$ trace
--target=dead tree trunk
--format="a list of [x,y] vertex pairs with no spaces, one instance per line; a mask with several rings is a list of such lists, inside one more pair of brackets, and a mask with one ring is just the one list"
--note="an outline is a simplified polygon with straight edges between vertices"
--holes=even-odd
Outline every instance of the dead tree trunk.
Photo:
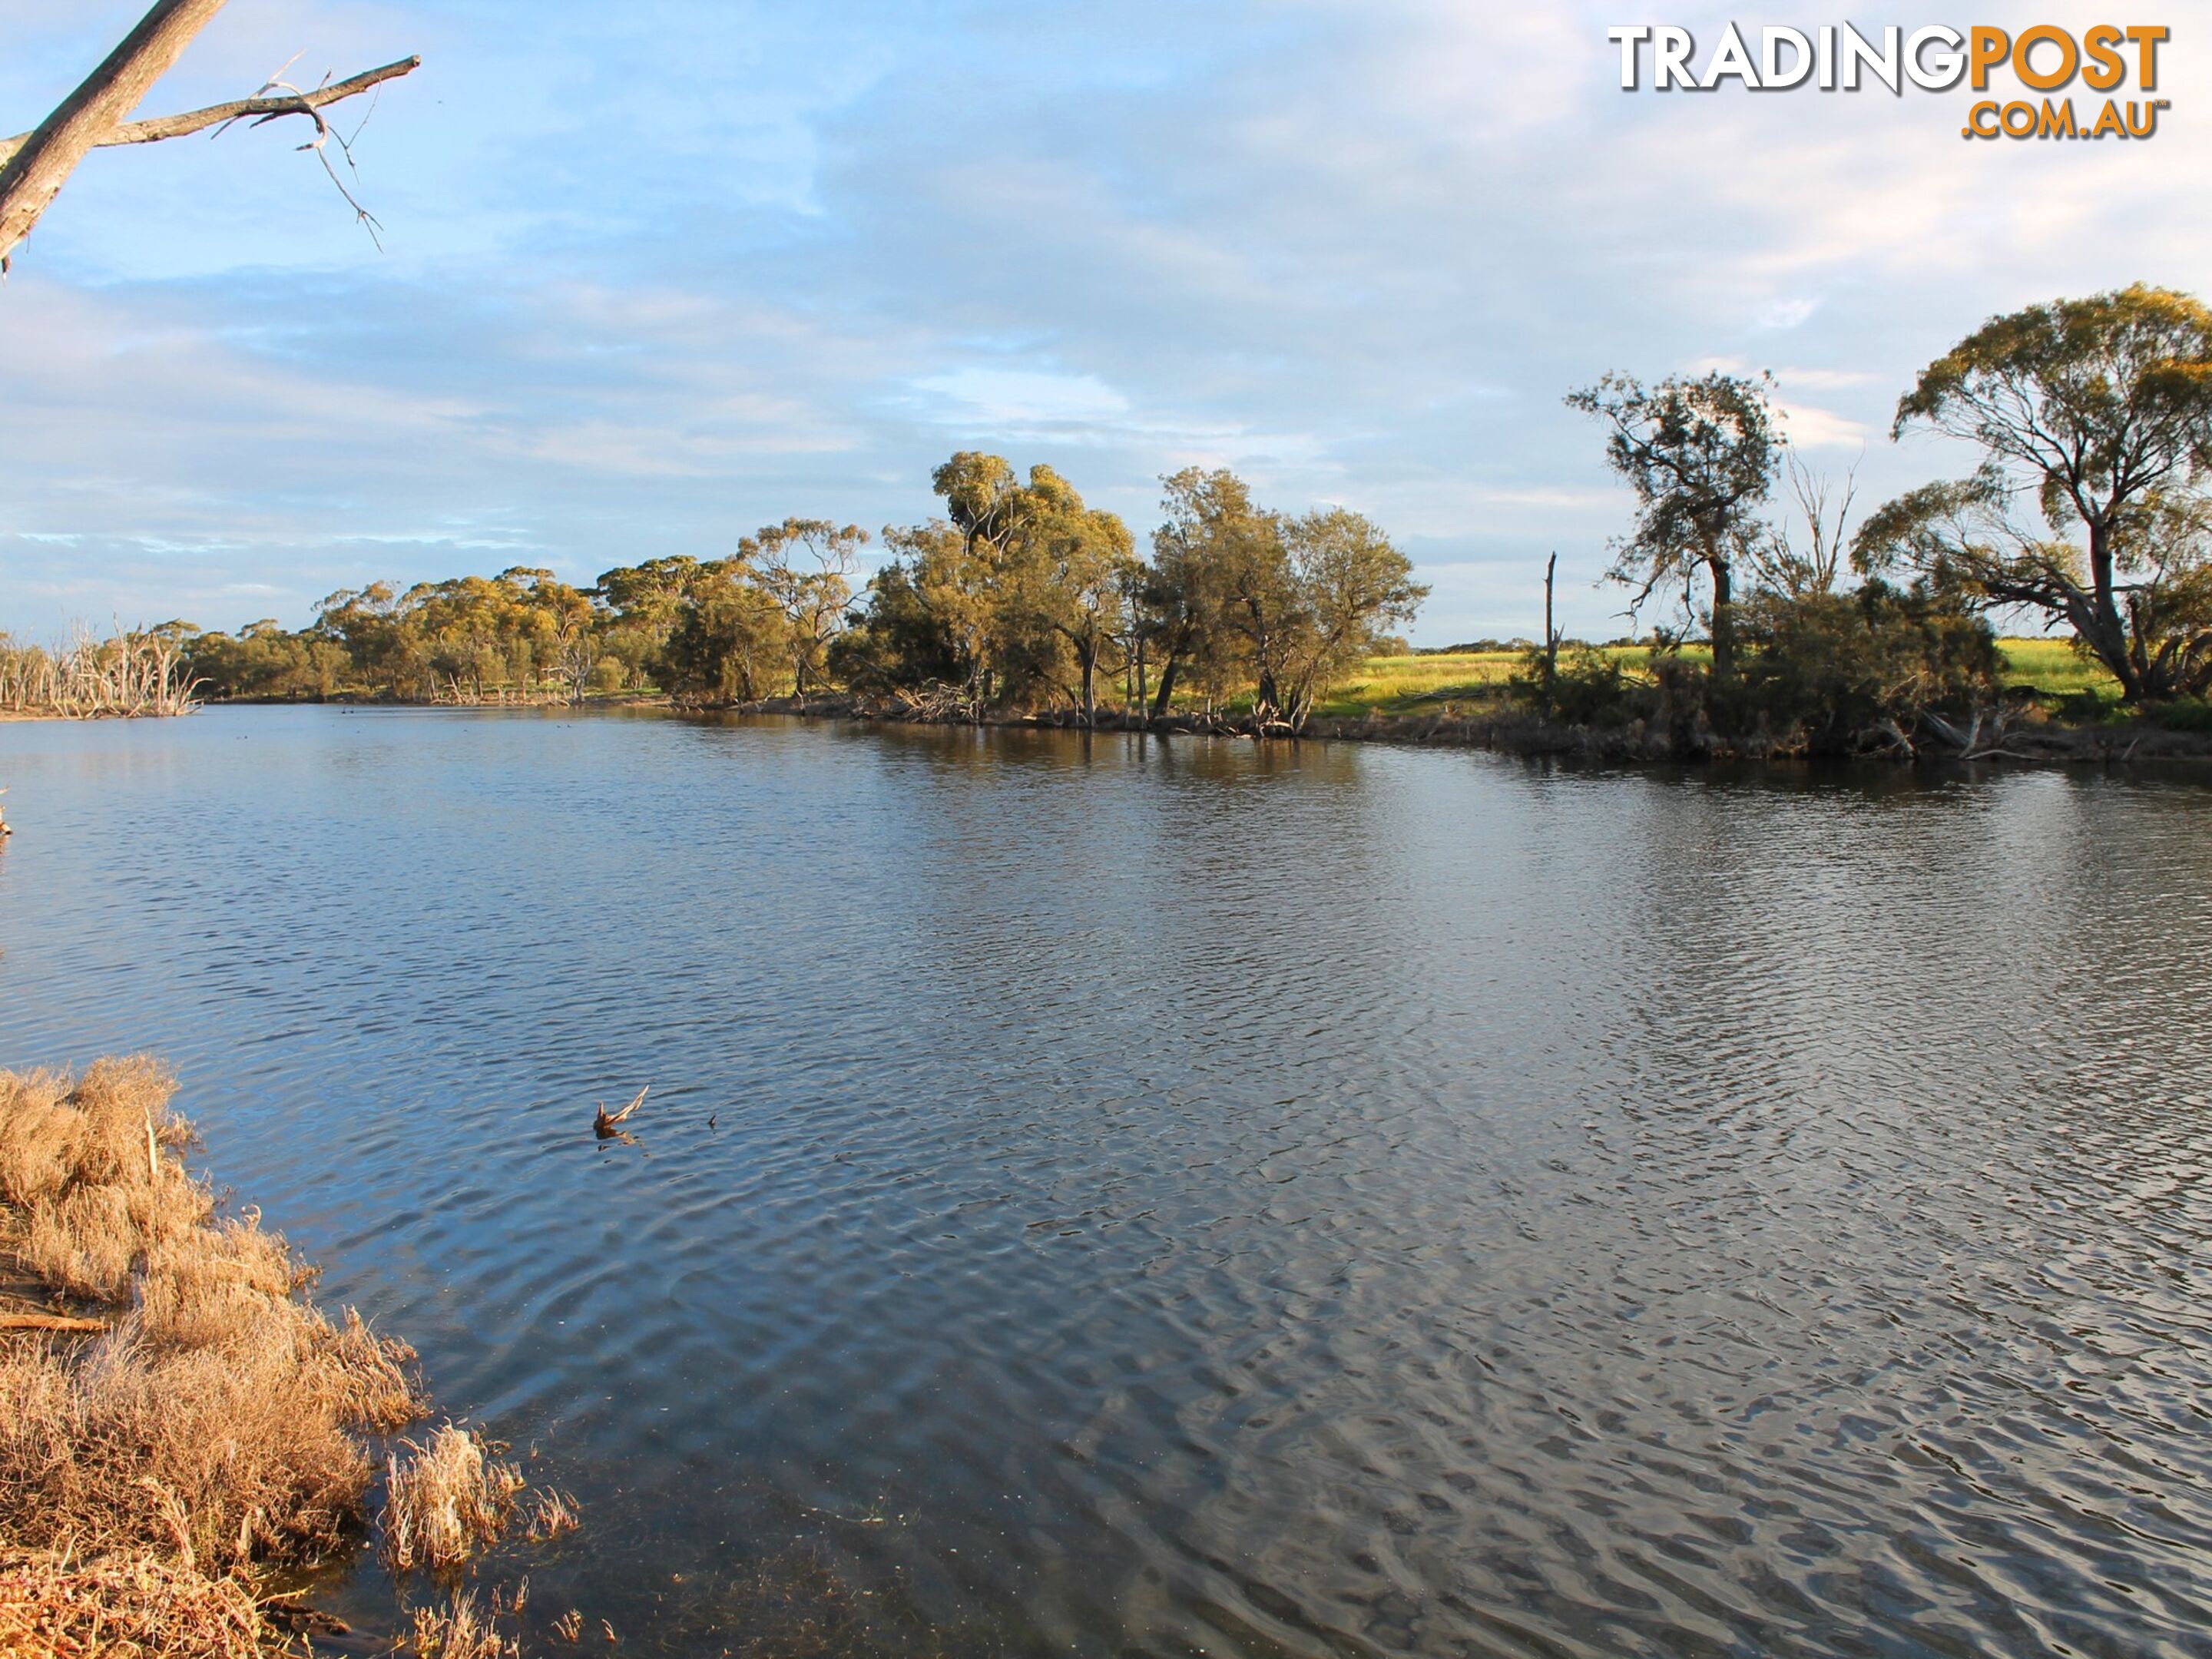
[[1553,712],[1556,665],[1559,635],[1554,627],[1553,614],[1554,582],[1557,556],[1555,550],[1548,558],[1545,580],[1545,599],[1543,690],[1543,718],[1549,721]]

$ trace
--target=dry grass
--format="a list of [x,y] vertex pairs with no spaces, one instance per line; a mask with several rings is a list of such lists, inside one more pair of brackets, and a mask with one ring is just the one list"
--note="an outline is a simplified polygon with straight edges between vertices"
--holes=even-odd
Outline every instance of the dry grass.
[[422,1415],[405,1345],[377,1335],[349,1309],[335,1322],[303,1297],[313,1272],[254,1213],[223,1218],[210,1189],[181,1164],[192,1132],[170,1109],[175,1082],[155,1061],[103,1060],[77,1079],[59,1073],[0,1073],[0,1249],[51,1295],[101,1317],[107,1328],[93,1337],[0,1334],[0,1652],[237,1654],[269,1650],[279,1638],[255,1608],[248,1576],[270,1565],[313,1562],[359,1536],[374,1470],[362,1431],[392,1429]]
[[496,1605],[491,1613],[480,1609],[472,1593],[459,1592],[441,1606],[414,1610],[410,1645],[418,1659],[518,1659],[519,1642],[500,1633],[495,1622]]
[[72,1565],[51,1557],[20,1557],[0,1562],[0,1655],[65,1659],[259,1659],[271,1651],[269,1635],[252,1593],[234,1577],[213,1577],[141,1554]]
[[534,1494],[531,1517],[526,1535],[533,1543],[550,1541],[577,1528],[581,1524],[574,1498],[570,1495],[549,1488]]
[[407,1455],[393,1455],[389,1462],[380,1559],[395,1572],[422,1567],[441,1571],[459,1565],[500,1535],[512,1516],[525,1480],[513,1465],[495,1461],[480,1434],[448,1423],[430,1437],[427,1444],[402,1441]]
[[404,1345],[374,1336],[351,1312],[337,1326],[299,1295],[311,1273],[257,1218],[217,1218],[213,1195],[178,1160],[191,1129],[167,1109],[174,1081],[154,1061],[101,1060],[76,1080],[58,1073],[0,1074],[0,1236],[23,1267],[54,1290],[109,1312],[111,1329],[91,1341],[13,1337],[0,1346],[0,1546],[21,1550],[143,1548],[208,1571],[316,1559],[339,1545],[358,1521],[374,1470],[356,1430],[393,1426],[419,1414]]
[[[102,1060],[82,1074],[0,1073],[0,1249],[54,1306],[71,1304],[104,1327],[90,1336],[0,1330],[0,1656],[176,1655],[181,1659],[244,1659],[290,1651],[283,1626],[257,1602],[254,1586],[270,1566],[310,1563],[358,1539],[374,1473],[366,1432],[395,1431],[423,1414],[406,1346],[378,1335],[350,1309],[331,1320],[304,1296],[313,1273],[254,1212],[228,1217],[180,1160],[191,1127],[169,1109],[176,1084],[158,1063],[140,1058]],[[525,1482],[476,1432],[448,1425],[389,1461],[381,1553],[393,1570],[452,1568],[485,1547],[514,1516]],[[410,1646],[423,1659],[514,1659],[517,1645],[496,1626],[520,1607],[520,1594],[484,1612],[465,1594],[415,1615]],[[543,1541],[575,1526],[574,1501],[550,1491],[536,1500],[530,1534]]]

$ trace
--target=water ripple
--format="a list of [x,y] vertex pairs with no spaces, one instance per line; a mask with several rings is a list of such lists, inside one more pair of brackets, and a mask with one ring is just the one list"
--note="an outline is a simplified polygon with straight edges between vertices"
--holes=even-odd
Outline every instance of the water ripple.
[[[326,1288],[416,1340],[447,1404],[483,1419],[585,1504],[589,1544],[532,1564],[538,1603],[610,1618],[632,1652],[718,1651],[763,1628],[793,1560],[861,1598],[873,1647],[1104,1655],[2212,1655],[2212,1097],[2201,1056],[2212,969],[2212,845],[2199,788],[2106,776],[1815,777],[1572,774],[1460,754],[617,717],[228,709],[167,725],[0,726],[15,842],[0,859],[0,1048],[19,1063],[152,1048],[179,1065],[214,1168],[332,1269]],[[634,1146],[595,1144],[589,1109],[651,1082]]]

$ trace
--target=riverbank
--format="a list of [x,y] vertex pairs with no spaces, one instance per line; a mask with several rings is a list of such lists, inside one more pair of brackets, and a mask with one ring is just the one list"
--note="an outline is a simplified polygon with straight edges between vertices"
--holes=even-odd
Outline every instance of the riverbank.
[[[1212,736],[1256,741],[1341,741],[1480,749],[1498,753],[1624,765],[1797,761],[1814,757],[1802,743],[1759,736],[1731,738],[1706,727],[1675,732],[1641,719],[1606,725],[1562,722],[1496,703],[1468,710],[1458,698],[1424,698],[1432,708],[1316,716],[1297,733],[1280,725],[1263,726],[1248,716],[1180,710],[1161,717],[1103,708],[1089,721],[1075,709],[965,714],[928,705],[871,701],[841,692],[722,702],[678,702],[652,694],[593,697],[584,703],[400,702],[380,699],[332,698],[331,705],[365,708],[661,709],[688,716],[769,714],[832,721]],[[2072,724],[2031,702],[1964,727],[1929,716],[1910,730],[1893,726],[1873,734],[1849,753],[1817,757],[1886,761],[2095,765],[2212,762],[2212,731],[2168,726],[2142,717]],[[294,699],[225,699],[228,706],[299,706]]]
[[[1802,749],[1784,742],[1725,738],[1709,729],[1679,734],[1639,720],[1610,726],[1569,724],[1508,708],[1464,714],[1449,704],[1439,712],[1316,718],[1300,732],[1261,726],[1249,718],[1182,712],[1158,717],[1103,709],[1089,722],[1077,711],[969,715],[836,696],[764,700],[678,710],[694,714],[771,714],[823,720],[1217,736],[1257,741],[1345,741],[1480,749],[1506,754],[1626,764],[1802,759]],[[2212,732],[2169,729],[2140,720],[2081,726],[2066,725],[2031,708],[1960,728],[1938,720],[1911,732],[1892,728],[1861,753],[1875,759],[2110,765],[2140,761],[2212,761]]]
[[[455,1459],[453,1438],[482,1443],[448,1425],[421,1456],[379,1460],[378,1443],[428,1411],[410,1346],[377,1333],[350,1308],[330,1318],[303,1294],[315,1273],[251,1209],[230,1214],[181,1159],[194,1132],[171,1108],[177,1083],[159,1063],[143,1056],[98,1061],[82,1074],[0,1073],[0,1653],[246,1659],[292,1650],[295,1637],[345,1627],[272,1588],[276,1575],[316,1565],[362,1543],[381,1460],[389,1538]],[[520,1485],[477,1458],[432,1495],[434,1508],[493,1493],[488,1516]]]

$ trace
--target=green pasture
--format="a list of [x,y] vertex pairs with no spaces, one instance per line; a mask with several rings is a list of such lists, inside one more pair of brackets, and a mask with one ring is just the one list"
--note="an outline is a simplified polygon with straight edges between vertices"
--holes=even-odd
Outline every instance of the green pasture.
[[[1456,702],[1478,703],[1498,696],[1506,681],[1522,668],[1524,653],[1513,650],[1379,657],[1366,659],[1358,678],[1339,686],[1317,710],[1327,716],[1356,718],[1372,711],[1385,714],[1440,711],[1443,705]],[[2008,684],[2029,686],[2051,697],[2093,690],[2109,699],[2118,697],[2118,685],[2100,665],[2076,653],[2069,641],[2063,638],[2005,638],[2000,643],[2008,665]],[[1632,672],[1641,672],[1650,655],[1648,646],[1602,647]],[[1694,659],[1704,656],[1703,647],[1686,647],[1683,655]]]

